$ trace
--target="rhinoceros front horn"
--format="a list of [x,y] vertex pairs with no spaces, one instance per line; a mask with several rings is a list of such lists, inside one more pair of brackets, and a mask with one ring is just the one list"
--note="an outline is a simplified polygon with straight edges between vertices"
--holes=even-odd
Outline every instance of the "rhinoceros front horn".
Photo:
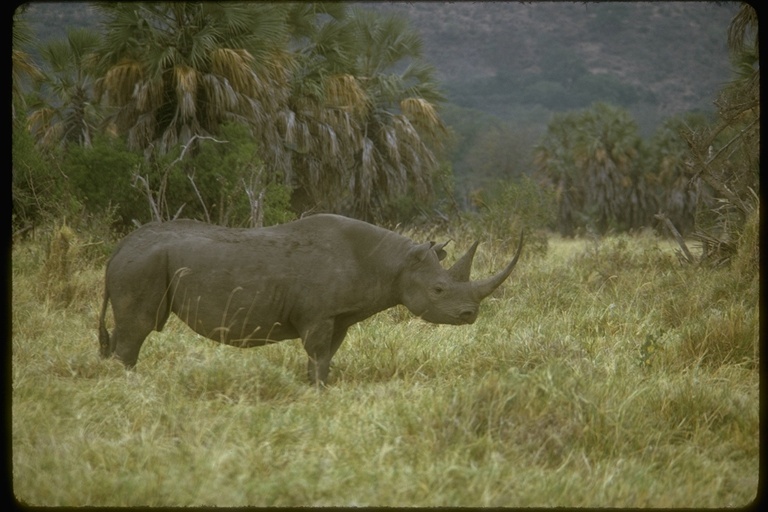
[[523,243],[523,233],[521,232],[520,240],[513,260],[500,272],[486,279],[475,281],[472,283],[474,292],[478,300],[481,300],[489,295],[508,278],[515,266],[520,255]]

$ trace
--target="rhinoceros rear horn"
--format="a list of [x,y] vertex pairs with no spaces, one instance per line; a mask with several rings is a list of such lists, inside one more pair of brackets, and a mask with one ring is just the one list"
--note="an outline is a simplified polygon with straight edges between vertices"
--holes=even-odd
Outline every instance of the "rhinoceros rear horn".
[[462,282],[468,282],[470,277],[470,273],[473,260],[478,244],[478,242],[474,242],[467,252],[448,269],[449,275],[457,281]]
[[481,300],[489,295],[508,278],[515,266],[520,255],[523,243],[523,233],[521,232],[520,240],[513,260],[500,272],[488,278],[473,282],[473,290],[479,300]]

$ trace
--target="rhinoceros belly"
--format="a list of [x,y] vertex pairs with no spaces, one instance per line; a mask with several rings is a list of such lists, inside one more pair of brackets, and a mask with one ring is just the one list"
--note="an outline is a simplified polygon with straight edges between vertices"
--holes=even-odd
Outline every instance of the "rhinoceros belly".
[[172,311],[183,321],[198,333],[212,340],[232,345],[244,347],[258,346],[287,339],[298,338],[299,334],[287,319],[285,292],[281,289],[269,286],[263,282],[261,287],[253,283],[246,286],[228,284],[216,279],[204,280],[182,278],[174,291],[172,302]]

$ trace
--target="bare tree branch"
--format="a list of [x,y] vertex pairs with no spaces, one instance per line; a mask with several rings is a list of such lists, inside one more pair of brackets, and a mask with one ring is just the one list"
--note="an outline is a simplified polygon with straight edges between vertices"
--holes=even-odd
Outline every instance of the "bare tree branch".
[[211,140],[217,143],[227,143],[230,141],[222,140],[218,140],[212,137],[203,136],[197,135],[193,135],[190,139],[187,144],[182,146],[182,151],[178,158],[171,163],[168,167],[171,167],[182,160],[191,146],[196,139],[207,140]]
[[149,186],[148,180],[142,176],[137,173],[135,173],[133,177],[134,179],[133,185],[136,186],[136,182],[140,182],[143,184],[145,196],[147,197],[152,218],[156,221],[160,222],[162,221],[162,217],[153,196]]
[[263,219],[264,213],[263,208],[263,204],[265,193],[265,188],[263,185],[259,186],[260,191],[257,196],[255,193],[255,188],[257,184],[261,184],[261,178],[264,170],[261,166],[257,175],[251,180],[252,182],[250,186],[246,184],[244,179],[241,179],[245,192],[248,197],[251,210],[251,228],[263,227]]
[[671,221],[662,211],[654,215],[655,218],[662,221],[673,236],[681,248],[688,263],[694,263],[695,259],[690,252],[683,238],[679,232],[675,227]]
[[204,201],[196,185],[194,179],[194,173],[187,176],[203,208],[206,220],[207,223],[211,224],[210,216]]

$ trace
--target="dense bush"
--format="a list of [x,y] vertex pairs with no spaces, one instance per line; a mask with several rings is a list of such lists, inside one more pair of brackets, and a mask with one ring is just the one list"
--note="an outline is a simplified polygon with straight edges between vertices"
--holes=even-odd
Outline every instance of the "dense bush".
[[221,126],[220,133],[211,140],[202,140],[197,153],[182,161],[175,170],[169,166],[174,192],[174,201],[178,204],[185,203],[184,216],[202,219],[222,225],[237,226],[252,226],[253,201],[261,197],[263,224],[268,225],[283,222],[294,217],[290,209],[290,188],[282,184],[274,173],[267,173],[259,156],[258,146],[247,127],[240,124],[229,123]]
[[48,158],[37,150],[31,135],[28,131],[21,129],[13,129],[12,134],[12,186],[11,190],[12,200],[11,227],[14,233],[23,233],[31,230],[37,225],[72,215],[82,207],[70,193],[68,181],[64,177],[55,158]]
[[523,177],[516,181],[500,182],[494,190],[478,198],[478,212],[466,212],[463,217],[476,238],[489,238],[505,241],[510,244],[517,242],[518,233],[524,229],[527,234],[526,246],[528,251],[546,252],[547,240],[544,230],[548,230],[554,221],[554,198],[552,194],[527,177]]
[[62,170],[68,176],[71,189],[74,195],[91,213],[99,214],[115,207],[119,223],[128,226],[133,219],[144,220],[146,209],[146,200],[131,186],[133,175],[141,169],[142,159],[140,155],[127,149],[122,140],[111,136],[103,135],[95,138],[92,147],[88,148],[72,144],[68,149],[62,163]]
[[166,155],[151,154],[148,160],[138,153],[127,149],[121,138],[98,137],[91,148],[71,145],[61,166],[68,177],[69,189],[91,215],[114,212],[115,227],[122,231],[152,220],[169,220],[177,217],[198,219],[223,225],[238,226],[251,225],[252,204],[250,199],[259,200],[262,222],[267,225],[283,222],[293,217],[290,207],[290,189],[273,180],[267,181],[257,154],[257,146],[243,125],[228,124],[221,127],[221,132],[214,137],[200,139],[197,145],[178,149]]

